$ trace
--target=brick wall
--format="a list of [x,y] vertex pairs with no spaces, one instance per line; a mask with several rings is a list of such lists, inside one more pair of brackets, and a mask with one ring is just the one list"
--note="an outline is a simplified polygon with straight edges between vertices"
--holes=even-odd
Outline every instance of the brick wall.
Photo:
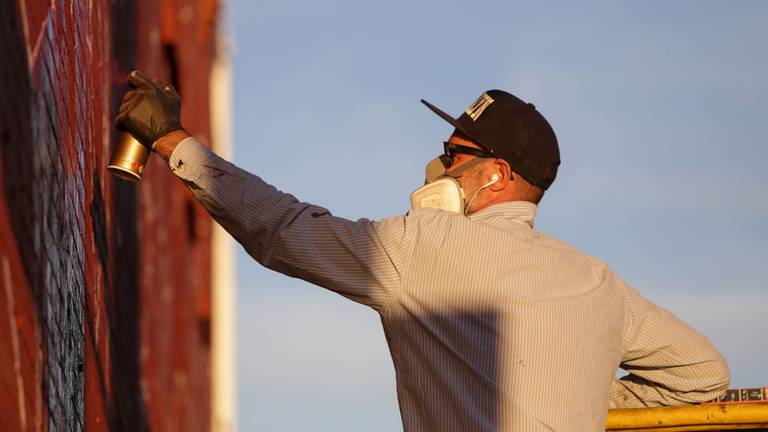
[[124,90],[124,76],[135,67],[174,83],[184,99],[183,123],[204,142],[209,142],[208,79],[213,55],[217,0],[68,0],[5,0],[0,3],[0,39],[3,49],[0,67],[0,431],[35,430],[193,431],[209,429],[210,220],[157,156],[147,165],[143,181],[137,185],[112,178],[105,170],[117,134],[111,123]]

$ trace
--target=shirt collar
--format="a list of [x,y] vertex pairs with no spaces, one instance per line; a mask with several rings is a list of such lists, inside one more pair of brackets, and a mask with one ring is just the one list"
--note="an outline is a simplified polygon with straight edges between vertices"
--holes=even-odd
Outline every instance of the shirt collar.
[[473,220],[493,222],[498,221],[511,221],[527,225],[532,230],[537,209],[537,205],[533,203],[525,201],[510,201],[491,205],[469,216],[469,218]]

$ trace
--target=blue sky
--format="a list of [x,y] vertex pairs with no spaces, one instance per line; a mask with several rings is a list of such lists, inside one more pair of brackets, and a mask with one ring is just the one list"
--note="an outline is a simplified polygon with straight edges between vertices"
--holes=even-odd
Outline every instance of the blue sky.
[[[451,128],[419,103],[421,97],[456,115],[486,89],[501,88],[535,104],[557,131],[563,162],[557,179],[540,206],[535,229],[559,238],[608,263],[633,286],[707,335],[730,361],[734,386],[768,386],[768,341],[764,330],[768,299],[765,276],[768,259],[768,179],[764,165],[768,159],[768,54],[768,1],[595,2],[425,1],[333,1],[317,2],[233,0],[230,5],[235,43],[235,162],[282,189],[344,217],[375,219],[406,212],[410,193],[423,182],[423,165],[438,153]],[[238,248],[239,308],[239,418],[241,430],[292,431],[388,431],[400,429],[393,369],[376,313],[328,291],[263,269]]]

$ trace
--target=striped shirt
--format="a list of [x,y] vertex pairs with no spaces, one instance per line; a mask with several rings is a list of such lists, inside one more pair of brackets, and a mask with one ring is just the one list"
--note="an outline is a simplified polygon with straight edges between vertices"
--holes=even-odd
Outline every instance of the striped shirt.
[[[679,404],[713,400],[727,388],[729,379],[726,363],[708,340],[672,315],[640,296],[605,264],[532,229],[537,206],[527,202],[511,202],[492,205],[469,216],[430,209],[413,210],[406,215],[375,221],[364,219],[353,221],[333,216],[327,209],[300,201],[215,155],[191,137],[178,144],[169,161],[173,173],[182,179],[202,205],[262,266],[311,282],[375,309],[379,313],[396,371],[397,391],[404,431],[603,431],[608,407],[635,407]],[[614,378],[618,366],[631,373],[619,380]]]

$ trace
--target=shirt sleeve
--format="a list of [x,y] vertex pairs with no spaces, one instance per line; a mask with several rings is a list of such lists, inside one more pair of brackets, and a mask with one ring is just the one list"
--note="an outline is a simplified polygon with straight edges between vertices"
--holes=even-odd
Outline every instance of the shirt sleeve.
[[634,290],[628,287],[627,329],[624,340],[624,355],[620,367],[630,373],[620,379],[613,379],[609,408],[632,408],[677,405],[710,401],[722,395],[729,385],[729,373],[726,361],[714,347],[708,339],[664,309],[643,298]]
[[402,216],[375,222],[365,219],[353,221],[333,216],[327,209],[299,201],[292,195],[281,192],[258,177],[224,160],[193,138],[187,138],[178,145],[170,157],[169,163],[174,174],[181,179],[217,222],[231,234],[257,262],[271,269],[329,289],[360,303],[368,305],[380,311],[387,305],[401,281],[401,273],[405,266],[408,250],[406,217]]

